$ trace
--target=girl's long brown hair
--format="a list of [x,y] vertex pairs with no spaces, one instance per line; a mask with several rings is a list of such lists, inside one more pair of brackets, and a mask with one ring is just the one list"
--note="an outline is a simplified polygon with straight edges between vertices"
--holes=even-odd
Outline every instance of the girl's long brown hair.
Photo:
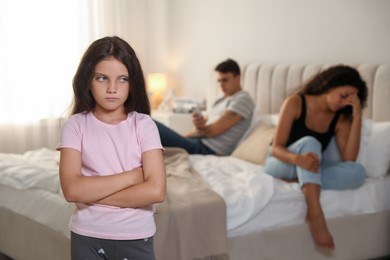
[[92,95],[91,88],[91,84],[95,70],[96,65],[102,60],[111,56],[120,61],[126,66],[129,74],[129,78],[130,92],[128,97],[124,104],[126,113],[134,111],[150,115],[150,105],[146,89],[144,75],[139,61],[133,48],[124,40],[116,36],[104,37],[93,42],[85,52],[81,59],[79,66],[73,79],[73,84],[74,98],[71,110],[71,115],[82,112],[89,112],[93,110],[95,106],[95,101]]

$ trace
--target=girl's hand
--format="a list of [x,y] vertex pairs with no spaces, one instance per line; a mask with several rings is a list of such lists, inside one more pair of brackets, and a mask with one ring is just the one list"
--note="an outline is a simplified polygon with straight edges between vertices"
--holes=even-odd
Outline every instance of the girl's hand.
[[311,152],[309,152],[307,153],[302,155],[298,155],[297,161],[297,165],[307,170],[318,174],[320,166],[320,161],[315,153]]

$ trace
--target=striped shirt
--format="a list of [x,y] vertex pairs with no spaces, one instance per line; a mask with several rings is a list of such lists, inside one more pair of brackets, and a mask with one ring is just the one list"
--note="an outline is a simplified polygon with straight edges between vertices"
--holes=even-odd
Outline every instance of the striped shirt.
[[201,140],[203,143],[214,151],[219,155],[228,155],[232,153],[238,142],[250,125],[253,114],[254,104],[248,92],[242,90],[237,92],[231,96],[225,96],[217,100],[214,104],[209,114],[207,124],[210,124],[218,120],[226,111],[230,111],[236,113],[242,117],[242,118],[239,122],[223,133],[215,137],[203,138]]

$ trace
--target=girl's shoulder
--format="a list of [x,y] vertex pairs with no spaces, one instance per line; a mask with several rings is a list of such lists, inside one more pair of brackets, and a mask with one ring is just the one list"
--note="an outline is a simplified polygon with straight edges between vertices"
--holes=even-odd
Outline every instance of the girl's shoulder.
[[62,127],[65,128],[71,128],[80,130],[84,128],[87,123],[89,117],[90,119],[91,115],[91,112],[83,112],[75,114],[72,115],[64,122]]
[[80,113],[73,114],[68,117],[68,120],[72,119],[73,120],[80,120],[80,119],[88,117],[91,113],[92,112],[78,112]]
[[157,128],[156,124],[150,115],[142,113],[136,112],[131,112],[128,114],[127,123],[128,127],[135,128],[140,134],[144,135],[148,135],[151,133],[158,131]]
[[87,114],[85,113],[76,113],[78,114],[73,114],[69,116],[69,117],[65,119],[64,123],[66,124],[73,121],[74,123],[74,121],[78,121]]
[[151,120],[151,116],[147,114],[142,113],[134,111],[128,114],[128,119],[146,120]]
[[139,125],[141,125],[153,123],[153,120],[150,115],[134,111],[132,113],[131,111],[128,115],[127,121],[130,123],[135,123]]
[[77,123],[79,124],[85,122],[85,120],[89,117],[91,113],[89,112],[83,112],[75,114],[74,114],[69,117],[65,122],[65,124],[68,123],[68,124]]

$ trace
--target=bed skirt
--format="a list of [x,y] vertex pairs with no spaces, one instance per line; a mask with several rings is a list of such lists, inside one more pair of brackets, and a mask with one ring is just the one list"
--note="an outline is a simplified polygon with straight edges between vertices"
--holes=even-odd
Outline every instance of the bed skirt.
[[[316,249],[313,243],[308,226],[305,224],[294,225],[247,235],[229,238],[229,244],[230,260],[250,259],[255,255],[260,259],[314,259],[318,260],[353,259],[373,259],[385,256],[390,256],[390,210],[376,213],[342,217],[327,220],[328,226],[335,240],[336,249],[332,254]],[[301,246],[304,244],[308,246]]]

